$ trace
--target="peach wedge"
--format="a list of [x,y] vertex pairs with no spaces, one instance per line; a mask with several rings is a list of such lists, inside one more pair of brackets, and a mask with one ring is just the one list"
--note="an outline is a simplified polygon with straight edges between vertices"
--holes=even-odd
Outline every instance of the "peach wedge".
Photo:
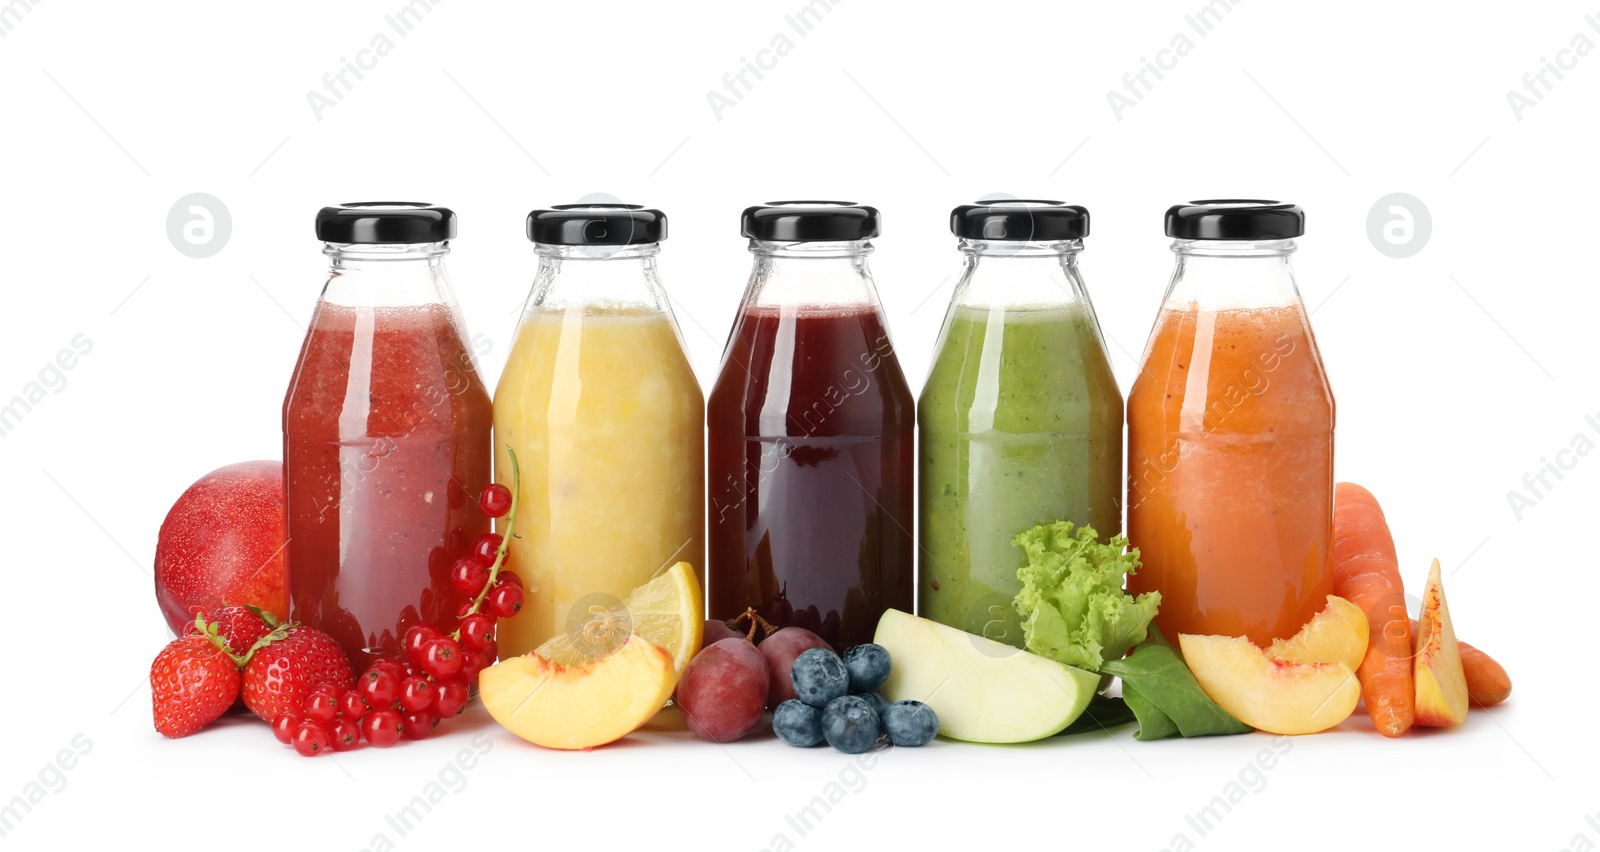
[[1436,558],[1431,566],[1414,637],[1413,669],[1415,689],[1415,725],[1438,727],[1461,724],[1465,719],[1470,702],[1459,645],[1454,631],[1442,586],[1440,563]]
[[1360,608],[1346,599],[1328,594],[1326,606],[1300,629],[1295,636],[1287,640],[1277,638],[1267,650],[1268,657],[1293,663],[1304,664],[1342,662],[1353,670],[1358,668],[1366,653],[1369,636],[1368,620]]
[[580,664],[562,665],[532,653],[505,659],[480,674],[480,696],[493,719],[520,737],[541,746],[558,749],[588,749],[621,739],[651,719],[667,701],[679,679],[671,653],[633,634],[610,655]]
[[1179,636],[1181,649],[1188,667],[1206,694],[1228,713],[1248,725],[1270,733],[1289,735],[1316,733],[1338,724],[1350,715],[1361,697],[1360,684],[1351,667],[1345,662],[1297,663],[1269,657],[1266,651],[1243,637],[1207,636],[1184,634]]

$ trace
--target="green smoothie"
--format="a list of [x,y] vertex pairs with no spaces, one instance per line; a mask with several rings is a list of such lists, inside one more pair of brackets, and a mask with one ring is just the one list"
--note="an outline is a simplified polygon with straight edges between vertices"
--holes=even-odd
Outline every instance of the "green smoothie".
[[1024,643],[1019,618],[1011,604],[1020,587],[1017,575],[1024,554],[1011,543],[1019,532],[1061,519],[1093,527],[1103,540],[1121,531],[1123,401],[1093,319],[1083,303],[1063,305],[1034,307],[954,306],[936,352],[933,366],[919,403],[920,515],[920,615],[1018,648]]

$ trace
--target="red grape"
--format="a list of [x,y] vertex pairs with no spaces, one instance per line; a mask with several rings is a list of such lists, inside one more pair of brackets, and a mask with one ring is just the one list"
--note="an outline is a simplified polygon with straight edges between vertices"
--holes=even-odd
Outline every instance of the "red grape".
[[765,659],[769,673],[769,681],[767,701],[769,707],[774,708],[785,700],[796,698],[790,671],[794,661],[804,651],[814,648],[832,649],[831,645],[813,632],[797,627],[785,627],[764,638],[758,649]]
[[744,638],[744,635],[730,627],[725,621],[718,619],[707,619],[704,625],[701,647],[706,647],[720,640],[728,638]]
[[741,637],[720,640],[704,648],[692,659],[678,685],[676,697],[688,728],[701,738],[720,743],[735,741],[748,733],[760,722],[768,691],[768,674],[765,660],[756,647]]

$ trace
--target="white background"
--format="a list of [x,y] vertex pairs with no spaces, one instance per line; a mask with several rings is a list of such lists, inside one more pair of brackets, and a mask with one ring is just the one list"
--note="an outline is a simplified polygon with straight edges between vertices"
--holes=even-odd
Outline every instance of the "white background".
[[[366,849],[381,833],[403,849],[492,842],[766,848],[782,838],[804,849],[930,837],[943,847],[1169,848],[1181,833],[1199,849],[1387,846],[1559,849],[1600,841],[1595,762],[1594,546],[1600,459],[1560,455],[1573,469],[1519,518],[1506,497],[1581,434],[1600,443],[1600,384],[1595,377],[1594,189],[1600,58],[1585,55],[1519,121],[1505,95],[1580,34],[1600,43],[1590,4],[1239,3],[1204,37],[1184,22],[1203,2],[908,4],[843,0],[803,37],[784,22],[803,2],[439,4],[402,38],[384,21],[401,3],[16,3],[0,28],[0,231],[6,238],[2,400],[20,392],[80,332],[94,347],[0,443],[10,554],[0,601],[7,659],[0,800],[22,793],[78,734],[93,746],[2,840],[24,848],[149,836],[192,849],[241,832],[324,848]],[[959,260],[946,224],[950,207],[990,192],[1059,198],[1091,208],[1094,228],[1081,263],[1126,390],[1171,267],[1160,215],[1174,201],[1222,195],[1287,198],[1309,210],[1296,268],[1338,399],[1337,471],[1383,500],[1413,592],[1434,556],[1443,560],[1458,633],[1503,660],[1517,684],[1511,702],[1455,729],[1384,740],[1359,716],[1330,734],[1294,739],[1268,770],[1247,770],[1270,736],[1137,743],[1131,729],[1004,749],[947,743],[886,753],[865,770],[831,750],[795,751],[767,737],[718,748],[680,733],[647,734],[587,755],[540,751],[502,732],[478,710],[429,742],[306,761],[244,719],[178,742],[152,731],[145,673],[168,635],[153,601],[150,569],[158,525],[171,501],[201,473],[236,460],[279,457],[281,399],[325,271],[311,217],[325,203],[397,197],[449,204],[461,217],[450,270],[490,381],[498,375],[535,261],[521,231],[527,210],[600,192],[665,209],[672,226],[660,263],[701,380],[709,385],[750,264],[736,221],[743,206],[779,197],[846,197],[880,206],[886,226],[871,262],[908,377],[919,387]],[[191,191],[215,194],[232,213],[232,239],[208,260],[180,255],[164,233],[168,208]],[[1414,194],[1431,210],[1432,239],[1411,259],[1384,257],[1366,236],[1368,208],[1391,191]],[[1119,121],[1105,95],[1183,32],[1194,47]],[[394,47],[320,120],[306,96],[382,31]],[[782,31],[794,48],[719,119],[706,97]],[[404,837],[385,821],[433,781],[448,792]],[[1247,794],[1204,836],[1187,820],[1242,776]],[[847,792],[806,834],[785,820],[834,782]],[[489,751],[463,772],[448,768],[475,739]]]

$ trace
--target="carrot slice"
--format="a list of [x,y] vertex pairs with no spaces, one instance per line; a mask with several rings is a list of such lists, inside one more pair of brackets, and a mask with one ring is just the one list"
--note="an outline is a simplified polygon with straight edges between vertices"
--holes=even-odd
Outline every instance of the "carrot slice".
[[1412,663],[1412,630],[1405,607],[1404,592],[1392,537],[1383,513],[1373,494],[1360,486],[1342,481],[1336,485],[1334,519],[1334,593],[1354,603],[1367,615],[1370,629],[1368,649],[1357,673],[1361,683],[1367,711],[1378,731],[1389,737],[1401,736],[1414,722],[1414,693]]

